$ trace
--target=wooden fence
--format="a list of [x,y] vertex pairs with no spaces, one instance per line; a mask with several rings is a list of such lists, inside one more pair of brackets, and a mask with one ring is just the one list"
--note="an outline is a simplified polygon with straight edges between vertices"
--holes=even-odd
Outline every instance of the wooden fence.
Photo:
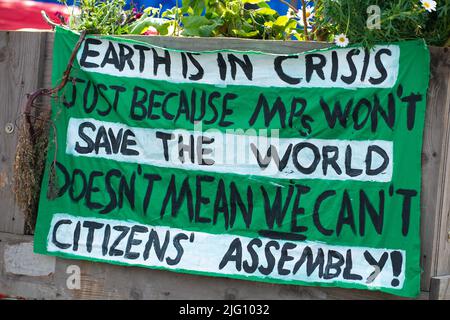
[[[13,173],[12,169],[17,141],[17,123],[28,94],[42,87],[50,88],[54,34],[50,32],[0,32],[0,293],[28,298],[49,299],[232,299],[398,299],[390,295],[371,291],[270,284],[191,275],[133,267],[127,267],[84,261],[76,261],[32,254],[33,235],[24,235],[24,215],[16,205],[12,191]],[[421,196],[422,209],[421,224],[421,240],[422,292],[418,299],[450,299],[450,53],[448,49],[431,47],[431,80],[429,89],[422,157],[422,174],[423,180]],[[246,50],[256,50],[277,53],[294,53],[328,46],[323,43],[313,43],[206,38],[173,38],[156,36],[139,39],[159,46],[197,51],[222,48]],[[81,273],[81,289],[68,289],[67,284],[71,265],[79,266]]]

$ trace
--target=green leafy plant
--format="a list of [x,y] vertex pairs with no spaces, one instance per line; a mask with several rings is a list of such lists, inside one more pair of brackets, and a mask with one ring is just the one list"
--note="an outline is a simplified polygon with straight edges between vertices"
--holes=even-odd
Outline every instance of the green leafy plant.
[[159,34],[164,35],[173,35],[173,32],[171,32],[171,28],[173,29],[176,22],[172,19],[161,18],[160,8],[151,8],[144,9],[142,15],[137,19],[130,24],[130,34],[142,34],[146,32],[150,27],[154,28]]
[[[124,10],[125,0],[80,0],[77,4],[79,10],[73,10],[67,25],[72,30],[85,30],[89,33],[118,35],[125,34],[143,34],[150,28],[154,28],[159,35],[214,37],[233,37],[263,39],[288,39],[293,35],[298,35],[301,30],[297,28],[297,21],[286,16],[280,15],[267,4],[268,0],[183,0],[180,5],[161,13],[160,8],[149,7],[140,12],[135,8]],[[59,0],[65,4],[65,0]]]
[[[418,38],[423,38],[431,45],[450,45],[450,0],[398,0],[394,1],[378,0],[297,0],[303,6],[300,10],[290,5],[289,0],[271,0],[282,2],[291,7],[286,15],[280,15],[268,5],[269,0],[178,0],[176,6],[164,12],[159,8],[150,7],[145,9],[132,8],[128,10],[124,10],[125,0],[78,0],[76,10],[71,10],[72,14],[66,24],[69,29],[80,31],[85,29],[89,33],[118,35],[125,34],[143,34],[154,35],[216,37],[229,37],[284,40],[291,39],[335,42],[342,47],[350,43],[361,43],[368,48],[379,42],[390,42]],[[374,5],[380,7],[380,28],[367,28],[368,15],[367,8]],[[426,7],[424,2],[433,3],[433,7]],[[66,0],[59,0],[65,4]]]
[[[130,30],[129,27],[129,23],[133,18],[130,10],[126,11],[123,9],[126,3],[125,0],[106,0],[102,1],[94,0],[78,0],[76,9],[74,5],[70,10],[71,14],[67,24],[70,29],[75,30],[85,30],[89,33],[98,34],[111,34],[113,35],[128,34]],[[67,6],[67,0],[58,0],[61,2]]]
[[[419,38],[424,38],[430,45],[444,45],[450,37],[450,20],[449,16],[450,0],[441,0],[437,1],[436,11],[429,12],[424,8],[419,0],[399,0],[395,1],[375,0],[315,0],[315,14],[316,18],[314,24],[315,28],[314,39],[332,41],[334,35],[345,34],[352,43],[361,43],[369,47],[378,42],[387,42]],[[367,22],[368,17],[367,8],[372,5],[377,5],[381,9],[380,28],[367,28]]]
[[[296,21],[288,18],[287,16],[280,15],[267,4],[268,0],[184,0],[182,8],[183,16],[181,20],[184,28],[181,34],[186,36],[217,37],[231,37],[265,39],[289,39],[291,35],[298,32]],[[247,5],[254,5],[248,8]]]

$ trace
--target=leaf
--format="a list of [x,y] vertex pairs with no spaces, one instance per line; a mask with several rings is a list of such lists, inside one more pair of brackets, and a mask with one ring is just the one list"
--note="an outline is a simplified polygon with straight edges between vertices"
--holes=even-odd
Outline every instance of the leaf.
[[258,36],[259,34],[259,32],[257,30],[248,32],[242,31],[244,30],[233,29],[232,32],[235,36],[242,38],[253,38]]
[[183,13],[187,13],[189,15],[195,15],[194,11],[192,7],[187,7],[189,8],[183,8],[182,11]]
[[263,8],[271,8],[269,4],[266,2],[260,2],[259,4],[258,2],[258,7]]
[[204,25],[200,27],[199,26],[198,34],[199,36],[204,37],[209,37],[213,36],[213,32],[214,30],[217,26],[213,24],[214,25]]
[[143,16],[141,18],[145,16],[146,17],[150,16],[153,17],[157,16],[159,13],[160,9],[158,8],[152,7],[148,7],[143,10],[144,12]]
[[286,16],[280,16],[275,20],[274,25],[274,26],[283,27],[285,27],[289,20],[290,19]]
[[245,5],[246,3],[251,4],[258,4],[263,2],[267,2],[271,0],[242,0],[242,1]]
[[270,8],[260,8],[256,10],[255,9],[255,13],[262,15],[273,15],[277,14],[277,11]]
[[130,34],[140,34],[147,28],[151,26],[157,29],[158,33],[163,26],[163,25],[169,21],[169,20],[161,18],[158,18],[148,17],[142,20],[138,20],[140,21],[130,29]]
[[201,16],[205,8],[205,1],[203,0],[182,0],[182,12],[185,13],[192,15]]
[[[191,24],[191,28],[186,31],[187,32],[183,31],[183,35],[188,36],[212,37],[215,36],[214,31],[215,29],[223,24],[223,21],[220,19],[206,19],[208,20],[203,20],[208,23],[207,24],[201,23],[199,24],[198,29],[195,25],[196,23]],[[186,24],[185,26],[185,31],[186,29]]]
[[287,29],[295,29],[297,26],[298,22],[295,20],[290,20],[285,27]]
[[177,23],[173,20],[167,20],[165,23],[158,28],[157,29],[160,35],[173,35],[174,27]]
[[176,18],[181,16],[182,14],[182,10],[179,8],[174,7],[170,9],[168,9],[162,13],[162,17],[172,19],[176,19]]
[[188,36],[210,36],[213,29],[219,25],[216,20],[211,20],[203,16],[186,16],[182,18],[182,22],[184,26],[183,35]]

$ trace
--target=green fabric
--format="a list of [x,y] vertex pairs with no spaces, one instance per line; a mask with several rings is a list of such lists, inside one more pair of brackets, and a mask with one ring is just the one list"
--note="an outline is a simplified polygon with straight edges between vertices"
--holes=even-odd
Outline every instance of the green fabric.
[[[174,269],[181,272],[219,276],[267,282],[379,290],[400,296],[416,297],[420,289],[420,233],[421,152],[429,74],[429,52],[423,40],[396,43],[400,48],[400,62],[397,81],[393,88],[360,88],[353,90],[342,88],[310,88],[229,86],[221,87],[197,83],[174,83],[148,79],[129,78],[83,71],[76,59],[70,76],[99,84],[123,86],[130,90],[121,95],[117,110],[105,116],[100,116],[96,110],[108,108],[103,99],[98,109],[88,113],[82,106],[84,83],[76,83],[78,104],[69,108],[65,106],[63,96],[68,100],[72,95],[73,86],[70,82],[52,103],[52,117],[57,129],[56,145],[51,131],[46,171],[43,179],[35,237],[35,252],[75,259],[106,261],[95,257],[89,258],[80,256],[75,253],[51,252],[47,250],[51,221],[56,213],[66,213],[76,217],[120,220],[153,226],[163,226],[218,235],[225,234],[255,238],[262,237],[257,231],[269,229],[264,203],[263,187],[272,201],[280,192],[283,202],[293,192],[284,217],[272,226],[275,231],[292,233],[291,221],[297,193],[296,184],[310,188],[309,192],[301,195],[300,205],[305,211],[296,217],[298,224],[308,228],[304,234],[308,241],[334,246],[375,248],[405,251],[405,280],[402,288],[370,288],[362,283],[285,280],[240,273],[233,275],[195,270]],[[67,128],[70,118],[90,118],[102,121],[126,124],[128,127],[195,130],[183,114],[174,122],[163,118],[136,120],[130,118],[129,102],[132,98],[132,88],[136,86],[170,92],[179,92],[180,88],[189,92],[193,89],[237,94],[238,98],[228,105],[233,112],[226,118],[234,123],[227,128],[203,124],[203,130],[214,128],[224,132],[228,129],[280,129],[280,138],[349,140],[353,141],[380,140],[393,142],[393,169],[391,182],[313,179],[286,179],[256,176],[161,167],[92,157],[74,156],[66,153]],[[79,201],[70,200],[69,192],[79,194],[79,185],[54,199],[48,198],[50,170],[56,149],[56,159],[71,173],[76,167],[88,175],[94,171],[105,173],[109,170],[116,169],[123,173],[127,182],[135,178],[135,202],[133,207],[125,196],[122,205],[105,214],[100,213],[110,201],[110,195],[103,176],[94,181],[99,190],[91,192],[91,198],[82,197]],[[331,109],[337,99],[344,104],[351,98],[357,101],[366,98],[373,105],[375,94],[386,111],[391,93],[395,102],[395,121],[391,130],[379,114],[376,131],[371,129],[372,117],[368,116],[366,125],[356,130],[351,112],[346,129],[337,122],[333,129],[328,126],[319,98],[329,101]],[[299,119],[295,120],[292,127],[281,128],[278,116],[267,125],[260,115],[253,125],[248,124],[255,108],[249,107],[256,104],[262,91],[272,104],[277,96],[282,97],[289,109],[292,97],[301,95],[309,102],[306,112],[310,117],[310,130],[306,130]],[[223,214],[218,214],[217,223],[212,224],[219,180],[227,187],[233,182],[244,199],[249,186],[253,192],[253,211],[251,225],[247,227],[238,207],[234,225],[226,229]],[[185,198],[175,216],[171,215],[171,204],[166,209],[166,213],[161,218],[161,210],[172,175],[174,175],[178,191],[187,177],[196,202],[196,176],[210,175],[215,181],[203,183],[202,196],[211,199],[208,204],[200,203],[199,216],[207,219],[190,219]],[[58,28],[55,35],[52,82],[54,86],[59,82],[78,38],[77,34]],[[380,234],[371,221],[369,210],[365,208],[365,229],[362,235],[360,222],[361,190],[366,194],[375,211],[381,206],[380,197],[384,203],[384,217]],[[333,190],[337,193],[323,202],[320,211],[321,224],[333,232],[325,236],[315,225],[313,211],[317,198],[327,190]],[[407,126],[407,103],[399,100],[413,93],[423,96],[416,106],[414,127],[410,130]],[[144,173],[161,175],[161,180],[151,195],[150,204],[145,213],[143,206],[148,181],[143,178]],[[410,198],[410,218],[407,233],[401,233],[405,200],[401,190],[415,191],[416,195]],[[336,228],[340,212],[347,217],[353,213],[353,224],[349,217],[338,232]],[[104,99],[114,101],[114,91],[104,89]],[[57,167],[56,174],[60,188],[64,184],[61,172]],[[105,36],[123,43],[135,44],[140,42]],[[88,205],[87,201],[100,204],[98,208]],[[348,199],[352,209],[342,204]],[[112,263],[128,265],[122,262],[108,261]],[[390,257],[385,264],[392,264]],[[247,53],[251,56],[262,53]],[[161,268],[146,264],[150,268]]]

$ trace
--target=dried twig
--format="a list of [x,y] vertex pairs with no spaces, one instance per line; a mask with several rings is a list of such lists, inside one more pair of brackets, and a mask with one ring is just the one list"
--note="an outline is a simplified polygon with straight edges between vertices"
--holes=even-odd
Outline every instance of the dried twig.
[[61,23],[62,24],[58,24],[54,22],[48,17],[47,13],[43,10],[41,10],[41,14],[43,18],[46,22],[48,24],[53,27],[51,28],[53,29],[57,26],[62,27],[66,29],[69,29]]
[[86,31],[84,30],[80,33],[80,37],[73,50],[71,55],[66,69],[63,75],[61,82],[54,88],[50,89],[42,88],[38,90],[33,93],[28,95],[28,100],[24,112],[25,116],[30,115],[32,106],[37,98],[43,95],[47,95],[50,96],[62,90],[67,83],[76,55],[86,35]]
[[309,39],[308,32],[308,27],[306,13],[306,4],[305,0],[301,0],[302,6],[303,20],[304,30],[305,40],[307,40]]
[[[51,89],[43,88],[40,89],[31,94],[28,94],[28,97],[24,112],[23,113],[26,121],[29,127],[29,136],[33,138],[35,135],[34,128],[32,124],[31,118],[35,118],[35,116],[31,115],[32,110],[35,106],[35,100],[44,95],[51,96],[57,93],[64,88],[68,81],[71,70],[77,53],[86,35],[86,31],[85,30],[81,32],[80,37],[73,50],[71,55],[66,69],[64,73],[61,81],[56,87]],[[55,131],[56,135],[56,128],[54,127]],[[50,116],[50,112],[47,114]],[[56,156],[54,160],[56,162]],[[44,118],[40,120],[45,120]],[[33,143],[35,141],[30,141]]]
[[[69,76],[77,53],[87,33],[83,31],[71,55],[66,69],[59,84],[55,88],[47,89],[40,89],[31,94],[27,95],[27,102],[21,116],[22,117],[18,132],[18,146],[17,144],[14,166],[14,186],[13,188],[17,202],[24,211],[26,219],[26,233],[31,235],[34,229],[39,199],[39,194],[41,182],[43,177],[45,164],[47,157],[49,135],[48,131],[52,126],[54,149],[53,160],[50,165],[49,184],[49,190],[55,190],[58,182],[55,175],[55,169],[58,146],[57,141],[57,129],[55,123],[50,119],[51,112],[51,108],[44,108],[39,104],[38,99],[43,96],[53,96],[63,89],[69,80]],[[54,192],[49,194],[53,196]]]

